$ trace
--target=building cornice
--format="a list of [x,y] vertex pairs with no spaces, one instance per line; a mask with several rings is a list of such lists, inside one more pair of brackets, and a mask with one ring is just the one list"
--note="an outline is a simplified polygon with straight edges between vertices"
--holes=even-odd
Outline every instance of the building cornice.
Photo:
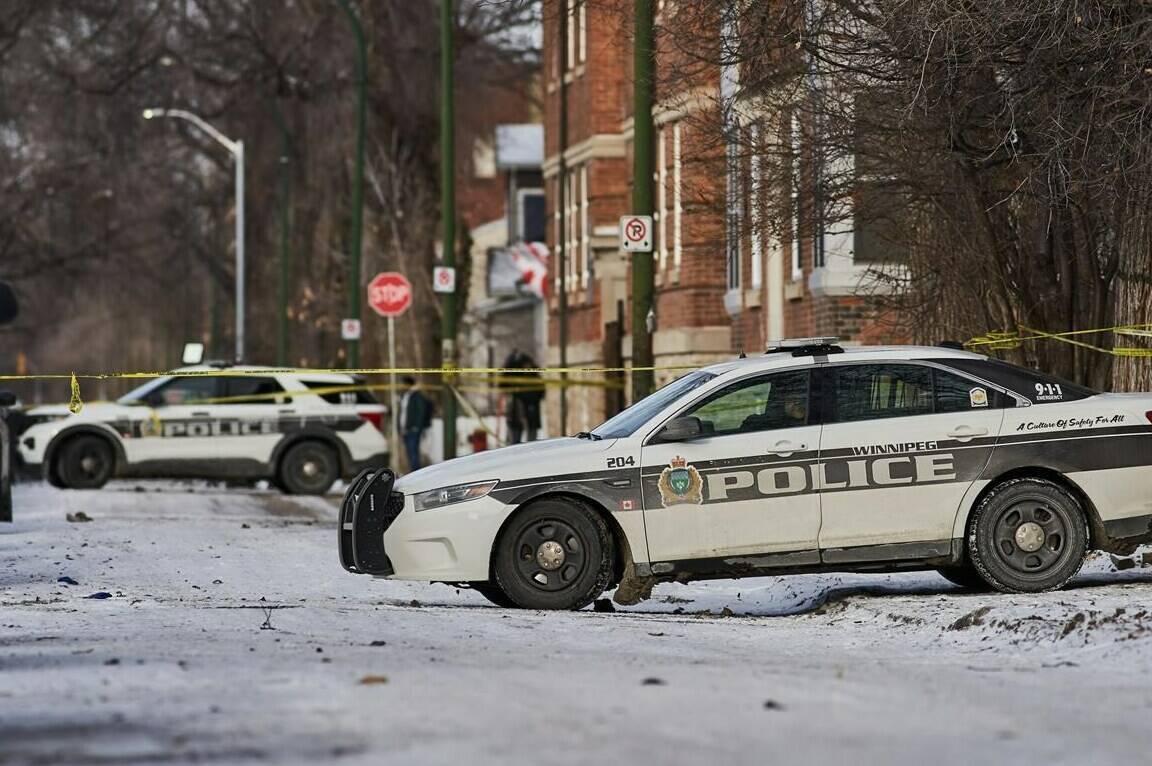
[[[593,135],[577,143],[570,145],[564,152],[565,163],[570,166],[581,164],[591,159],[604,158],[622,158],[626,156],[627,150],[624,135],[607,133]],[[545,178],[553,177],[559,173],[560,157],[558,152],[546,158],[542,165],[543,174]]]

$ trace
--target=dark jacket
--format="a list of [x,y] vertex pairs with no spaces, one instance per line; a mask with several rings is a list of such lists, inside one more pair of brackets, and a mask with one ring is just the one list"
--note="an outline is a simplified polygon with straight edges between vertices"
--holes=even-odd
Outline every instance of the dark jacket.
[[433,414],[432,402],[419,390],[411,390],[407,396],[405,413],[401,423],[404,433],[421,433],[430,426]]

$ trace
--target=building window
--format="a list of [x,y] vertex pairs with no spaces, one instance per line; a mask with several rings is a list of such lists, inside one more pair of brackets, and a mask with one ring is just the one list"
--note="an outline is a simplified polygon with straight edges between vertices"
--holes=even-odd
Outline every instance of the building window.
[[672,208],[673,268],[678,273],[681,265],[682,247],[682,216],[683,212],[682,203],[681,170],[681,124],[678,122],[673,125],[672,170]]
[[764,226],[762,202],[762,157],[760,152],[761,128],[760,121],[755,121],[749,127],[749,143],[751,150],[749,161],[750,253],[751,265],[750,274],[751,288],[755,290],[762,286],[763,257],[763,234]]
[[801,220],[800,211],[801,163],[802,133],[799,115],[793,112],[790,121],[791,172],[789,182],[790,188],[791,248],[791,280],[797,281],[803,278],[803,270],[800,231]]
[[725,244],[727,275],[727,286],[729,290],[741,288],[741,227],[743,206],[742,179],[740,164],[740,147],[734,136],[729,138],[726,144],[726,189]]

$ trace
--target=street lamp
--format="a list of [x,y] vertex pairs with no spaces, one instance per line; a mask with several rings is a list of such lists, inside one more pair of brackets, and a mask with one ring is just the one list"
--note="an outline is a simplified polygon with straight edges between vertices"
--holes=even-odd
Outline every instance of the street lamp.
[[159,117],[181,119],[192,123],[224,147],[233,155],[235,168],[235,221],[236,279],[235,358],[237,362],[244,361],[244,316],[245,312],[244,293],[245,254],[244,241],[244,144],[242,140],[231,140],[197,115],[180,109],[148,108],[141,113],[144,119],[149,120]]

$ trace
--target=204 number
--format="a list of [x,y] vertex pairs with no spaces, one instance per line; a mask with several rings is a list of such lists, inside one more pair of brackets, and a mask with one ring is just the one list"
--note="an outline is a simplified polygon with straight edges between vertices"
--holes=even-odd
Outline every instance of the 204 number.
[[635,458],[632,456],[624,456],[622,457],[611,457],[607,458],[607,467],[610,468],[635,467]]

